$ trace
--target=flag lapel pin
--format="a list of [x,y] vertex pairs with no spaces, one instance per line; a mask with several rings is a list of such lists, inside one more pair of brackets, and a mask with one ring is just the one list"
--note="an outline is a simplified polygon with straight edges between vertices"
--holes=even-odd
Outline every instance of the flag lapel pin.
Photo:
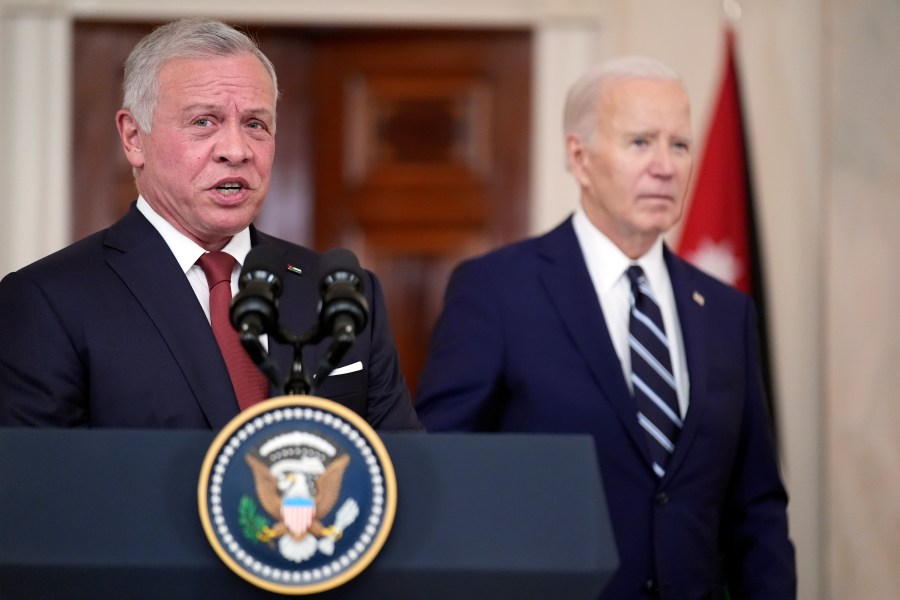
[[291,264],[287,264],[287,270],[298,275],[302,275],[302,270],[301,268]]

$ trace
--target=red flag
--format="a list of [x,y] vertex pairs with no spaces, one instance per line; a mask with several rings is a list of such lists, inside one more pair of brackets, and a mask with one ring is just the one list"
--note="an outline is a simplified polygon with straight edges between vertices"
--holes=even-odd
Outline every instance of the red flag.
[[771,408],[773,395],[771,371],[768,350],[765,298],[748,157],[744,132],[739,81],[735,58],[733,29],[727,28],[725,34],[725,65],[718,96],[693,191],[677,248],[678,254],[701,269],[751,295],[757,307],[764,382]]
[[694,187],[678,246],[678,253],[699,268],[747,293],[752,293],[750,236],[751,214],[749,184],[739,91],[734,54],[734,33],[729,27],[726,31],[725,58],[725,70]]

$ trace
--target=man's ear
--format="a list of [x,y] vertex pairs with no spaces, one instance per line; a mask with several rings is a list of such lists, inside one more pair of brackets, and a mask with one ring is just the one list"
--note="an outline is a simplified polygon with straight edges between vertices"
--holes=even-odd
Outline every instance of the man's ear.
[[580,137],[571,133],[566,136],[566,151],[567,167],[579,183],[583,185],[587,184],[585,170],[589,156],[584,144]]
[[145,161],[141,136],[141,130],[131,113],[125,109],[120,109],[116,115],[116,123],[120,138],[126,158],[135,169],[143,167]]

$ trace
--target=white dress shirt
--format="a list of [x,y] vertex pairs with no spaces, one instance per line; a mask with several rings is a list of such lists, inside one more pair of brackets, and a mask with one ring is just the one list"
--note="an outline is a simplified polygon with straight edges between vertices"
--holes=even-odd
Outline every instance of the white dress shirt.
[[670,346],[671,359],[677,390],[680,411],[682,418],[686,415],[689,397],[689,380],[685,358],[683,338],[675,305],[671,282],[663,256],[663,241],[661,236],[647,253],[636,260],[630,259],[605,235],[592,225],[580,204],[573,217],[573,226],[603,313],[610,336],[620,361],[624,377],[630,388],[631,359],[628,342],[630,310],[630,281],[626,273],[629,266],[636,264],[642,268],[659,305]]
[[[209,321],[210,318],[209,287],[205,274],[196,262],[206,250],[187,237],[155,211],[143,197],[139,196],[137,202],[137,208],[148,220],[160,234],[173,253],[192,287]],[[251,247],[248,227],[233,236],[222,250],[236,259],[236,264],[232,272],[232,297],[238,292],[238,280],[242,266]]]

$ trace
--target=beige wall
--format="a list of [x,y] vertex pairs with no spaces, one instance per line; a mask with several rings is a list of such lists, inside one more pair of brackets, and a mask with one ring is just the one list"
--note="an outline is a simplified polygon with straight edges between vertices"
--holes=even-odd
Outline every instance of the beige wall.
[[[900,91],[896,57],[900,56],[900,4],[895,0],[743,0],[738,49],[770,291],[784,468],[791,497],[791,527],[798,549],[801,599],[900,598],[900,476],[900,444],[893,432],[900,430],[900,376],[896,318],[900,304],[900,237],[894,233],[900,222],[900,112],[895,107]],[[563,167],[559,127],[563,89],[587,64],[613,53],[645,53],[664,59],[682,72],[693,99],[696,136],[702,140],[720,69],[722,0],[417,0],[341,0],[216,0],[133,2],[129,0],[0,0],[0,123],[0,177],[6,183],[0,201],[0,275],[66,244],[70,129],[68,53],[71,20],[76,17],[171,18],[190,12],[228,19],[326,23],[431,23],[472,25],[525,24],[535,29],[535,62],[532,230],[544,231],[574,207],[574,189]]]
[[900,4],[895,0],[835,1],[825,23],[825,61],[827,65],[825,92],[825,192],[821,206],[827,217],[824,247],[826,360],[824,384],[826,389],[825,458],[827,469],[825,496],[828,502],[827,561],[834,598],[900,598],[900,388],[900,243],[897,230],[900,225],[900,24]]

